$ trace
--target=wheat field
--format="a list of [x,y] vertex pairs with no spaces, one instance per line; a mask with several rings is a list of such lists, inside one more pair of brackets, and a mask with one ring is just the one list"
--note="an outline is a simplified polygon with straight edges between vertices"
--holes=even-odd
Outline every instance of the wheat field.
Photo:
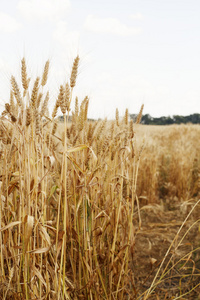
[[[198,138],[200,134],[199,125],[185,125],[160,127],[140,125],[143,107],[139,111],[136,123],[129,119],[128,109],[121,120],[117,108],[115,120],[89,121],[87,116],[89,101],[88,96],[80,100],[74,93],[78,73],[79,55],[74,60],[70,78],[60,85],[59,93],[55,101],[53,111],[49,113],[49,92],[44,92],[47,83],[49,68],[49,60],[45,64],[43,74],[35,79],[30,78],[25,59],[21,60],[21,82],[17,82],[14,76],[11,77],[11,88],[10,97],[0,118],[0,221],[0,299],[167,299],[197,299],[198,291],[199,256],[198,250],[199,168],[200,163]],[[58,119],[61,114],[62,120]]]

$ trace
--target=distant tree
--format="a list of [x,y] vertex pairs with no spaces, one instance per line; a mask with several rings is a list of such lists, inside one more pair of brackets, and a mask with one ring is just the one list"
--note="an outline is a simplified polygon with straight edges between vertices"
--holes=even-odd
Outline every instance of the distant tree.
[[174,124],[174,122],[173,118],[169,117],[167,117],[165,121],[167,123],[165,124],[171,125],[169,124]]
[[177,115],[174,115],[173,117],[175,125],[176,124],[186,123],[186,121],[185,117]]
[[152,122],[153,118],[148,114],[146,114],[142,116],[141,123],[144,124],[149,124],[147,125],[152,124]]
[[135,122],[137,118],[137,114],[130,114],[129,116],[131,117],[129,118]]
[[200,114],[195,113],[195,114],[189,116],[191,120],[191,123],[197,124],[200,123]]
[[[191,115],[186,116],[174,115],[172,117],[168,116],[169,117],[163,116],[155,118],[151,116],[148,114],[143,115],[141,121],[142,124],[151,125],[161,125],[180,124],[185,124],[187,123],[200,124],[200,114],[196,113]],[[137,116],[136,114],[131,114],[130,117],[132,119],[135,121]]]

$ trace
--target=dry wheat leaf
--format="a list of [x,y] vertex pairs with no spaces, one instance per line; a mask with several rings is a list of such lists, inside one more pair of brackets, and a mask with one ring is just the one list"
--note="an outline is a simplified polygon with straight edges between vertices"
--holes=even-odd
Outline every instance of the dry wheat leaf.
[[45,281],[42,275],[39,271],[35,266],[32,266],[32,270],[35,276],[36,275],[38,278],[38,280],[39,278],[45,287],[46,289],[47,286]]
[[80,151],[84,149],[89,148],[87,145],[83,144],[81,145],[75,146],[67,149],[67,151],[68,153]]
[[50,247],[51,243],[51,242],[49,234],[47,232],[45,227],[44,227],[39,223],[38,225],[45,238],[45,239],[49,245]]
[[22,223],[21,221],[16,221],[14,222],[13,222],[9,224],[2,228],[0,228],[0,232],[12,227],[16,225],[18,225]]
[[49,247],[46,247],[33,250],[29,251],[28,251],[25,253],[30,253],[39,254],[48,252],[51,248],[51,244]]
[[81,171],[82,174],[86,174],[85,173],[82,169],[77,163],[71,156],[67,155],[67,157],[74,165],[79,171]]

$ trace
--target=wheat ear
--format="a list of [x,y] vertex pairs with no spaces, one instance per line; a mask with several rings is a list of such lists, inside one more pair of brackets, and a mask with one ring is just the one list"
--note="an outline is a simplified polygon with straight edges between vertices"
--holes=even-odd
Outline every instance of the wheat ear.
[[140,111],[138,115],[136,120],[136,124],[139,124],[141,120],[142,116],[143,108],[144,108],[144,104],[143,103],[140,109]]
[[23,95],[24,97],[28,89],[29,83],[29,81],[27,77],[27,71],[25,59],[24,57],[21,61],[21,73],[22,87],[23,85],[24,93]]
[[66,83],[65,88],[65,101],[66,103],[68,113],[70,110],[70,87],[68,83]]
[[31,96],[31,104],[33,108],[36,107],[37,97],[38,97],[39,83],[40,78],[38,77],[37,77],[34,83],[34,84]]
[[42,77],[41,86],[45,86],[47,82],[49,70],[50,61],[48,59],[46,63],[45,64],[45,65]]
[[23,107],[23,103],[22,99],[18,85],[14,76],[11,76],[11,80],[12,90],[17,102],[17,104],[20,105],[18,106],[22,108]]
[[79,61],[80,59],[78,55],[74,60],[70,79],[70,84],[71,88],[75,88],[74,87],[76,83],[76,81],[78,70]]

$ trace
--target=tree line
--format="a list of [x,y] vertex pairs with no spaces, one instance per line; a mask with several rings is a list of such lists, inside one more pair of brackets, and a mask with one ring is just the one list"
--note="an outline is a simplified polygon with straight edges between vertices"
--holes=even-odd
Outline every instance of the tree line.
[[[200,124],[200,114],[197,113],[186,116],[174,115],[172,117],[170,116],[164,116],[155,118],[148,114],[143,115],[141,119],[141,123],[143,124],[152,125],[161,125],[180,124],[185,124],[189,123],[196,124]],[[136,120],[137,116],[136,114],[130,114],[130,118],[134,120]]]

